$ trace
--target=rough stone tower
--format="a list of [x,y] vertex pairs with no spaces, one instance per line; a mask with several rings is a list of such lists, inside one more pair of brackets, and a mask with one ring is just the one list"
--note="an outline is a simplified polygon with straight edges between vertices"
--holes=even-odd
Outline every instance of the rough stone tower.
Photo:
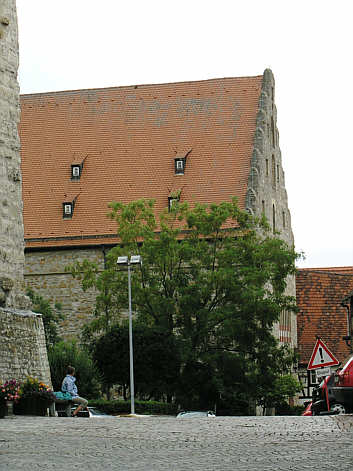
[[30,302],[23,291],[24,243],[23,233],[21,172],[20,165],[20,144],[17,127],[20,117],[19,94],[19,86],[17,81],[18,59],[18,39],[16,5],[15,0],[1,0],[0,5],[0,380],[15,378],[21,380],[27,375],[32,375],[44,381],[50,382],[50,375],[45,344],[45,337],[41,315],[36,314],[30,311]]

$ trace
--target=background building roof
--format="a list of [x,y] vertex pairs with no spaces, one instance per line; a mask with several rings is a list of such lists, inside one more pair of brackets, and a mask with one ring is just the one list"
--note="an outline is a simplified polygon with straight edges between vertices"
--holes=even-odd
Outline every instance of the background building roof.
[[[244,208],[262,80],[262,76],[258,76],[155,85],[146,85],[25,95],[21,97],[22,116],[19,129],[21,141],[25,238],[27,247],[92,244],[101,238],[103,243],[116,243],[116,224],[107,217],[109,201],[127,202],[141,198],[155,198],[158,213],[168,205],[168,196],[176,189],[181,190],[181,201],[208,203],[229,200],[233,196],[238,196],[240,207]],[[187,153],[185,175],[175,175],[174,159]],[[63,203],[76,200],[72,219],[63,219]],[[80,180],[71,180],[71,165],[83,163],[82,174]]]
[[344,266],[342,267],[331,267],[311,268],[301,268],[302,271],[308,271],[325,272],[329,272],[341,274],[349,274],[353,275],[353,267],[351,266]]

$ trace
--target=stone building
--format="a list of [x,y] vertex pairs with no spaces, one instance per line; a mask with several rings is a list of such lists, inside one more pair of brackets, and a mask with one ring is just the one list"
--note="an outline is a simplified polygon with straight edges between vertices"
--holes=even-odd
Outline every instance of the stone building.
[[19,94],[19,87],[17,81],[18,59],[18,40],[16,7],[15,0],[2,0],[0,4],[0,334],[0,380],[14,379],[23,380],[27,375],[31,375],[50,384],[50,376],[42,317],[30,311],[30,302],[24,293],[23,269],[24,265],[24,234],[22,212],[22,196],[20,158],[20,144],[17,127],[20,117]]
[[[78,282],[65,272],[65,266],[77,260],[90,259],[104,266],[105,252],[118,242],[115,223],[106,217],[110,201],[128,202],[140,198],[155,198],[158,213],[176,197],[182,201],[208,203],[225,201],[237,195],[240,207],[258,215],[264,213],[272,225],[290,245],[293,240],[277,126],[274,77],[269,69],[262,76],[228,78],[191,82],[69,91],[25,95],[21,97],[21,136],[26,257],[25,274],[26,283],[47,298],[62,303],[67,318],[62,327],[66,336],[74,336],[92,313],[94,293],[83,293]],[[296,318],[290,313],[284,313],[276,332],[281,341],[296,345]],[[295,296],[295,280],[290,278],[287,291]]]

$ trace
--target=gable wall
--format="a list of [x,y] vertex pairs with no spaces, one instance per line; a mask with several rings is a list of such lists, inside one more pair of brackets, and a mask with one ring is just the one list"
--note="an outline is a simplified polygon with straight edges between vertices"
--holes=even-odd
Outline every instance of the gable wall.
[[[264,73],[257,118],[252,158],[246,198],[246,208],[259,217],[264,213],[272,229],[279,232],[281,238],[291,246],[295,243],[291,225],[291,217],[288,205],[288,200],[285,185],[285,177],[282,165],[282,158],[279,143],[279,135],[277,127],[277,111],[275,103],[275,84],[272,72],[268,68]],[[280,321],[274,328],[276,337],[283,343],[288,343],[293,347],[297,347],[297,337],[296,314],[292,313],[282,313]],[[295,276],[289,276],[287,280],[287,294],[296,297]]]

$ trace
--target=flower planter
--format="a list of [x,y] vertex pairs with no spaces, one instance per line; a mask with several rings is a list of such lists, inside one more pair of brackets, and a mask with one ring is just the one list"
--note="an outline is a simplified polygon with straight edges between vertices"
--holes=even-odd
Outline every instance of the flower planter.
[[12,416],[14,415],[13,408],[14,405],[13,401],[6,401],[6,416]]
[[0,418],[8,417],[12,417],[14,416],[14,412],[13,407],[14,409],[14,405],[13,401],[0,401]]
[[46,398],[42,398],[34,396],[30,397],[21,398],[16,411],[18,414],[25,415],[46,416],[49,408],[52,402]]
[[0,418],[4,418],[6,414],[6,405],[4,401],[0,401]]

